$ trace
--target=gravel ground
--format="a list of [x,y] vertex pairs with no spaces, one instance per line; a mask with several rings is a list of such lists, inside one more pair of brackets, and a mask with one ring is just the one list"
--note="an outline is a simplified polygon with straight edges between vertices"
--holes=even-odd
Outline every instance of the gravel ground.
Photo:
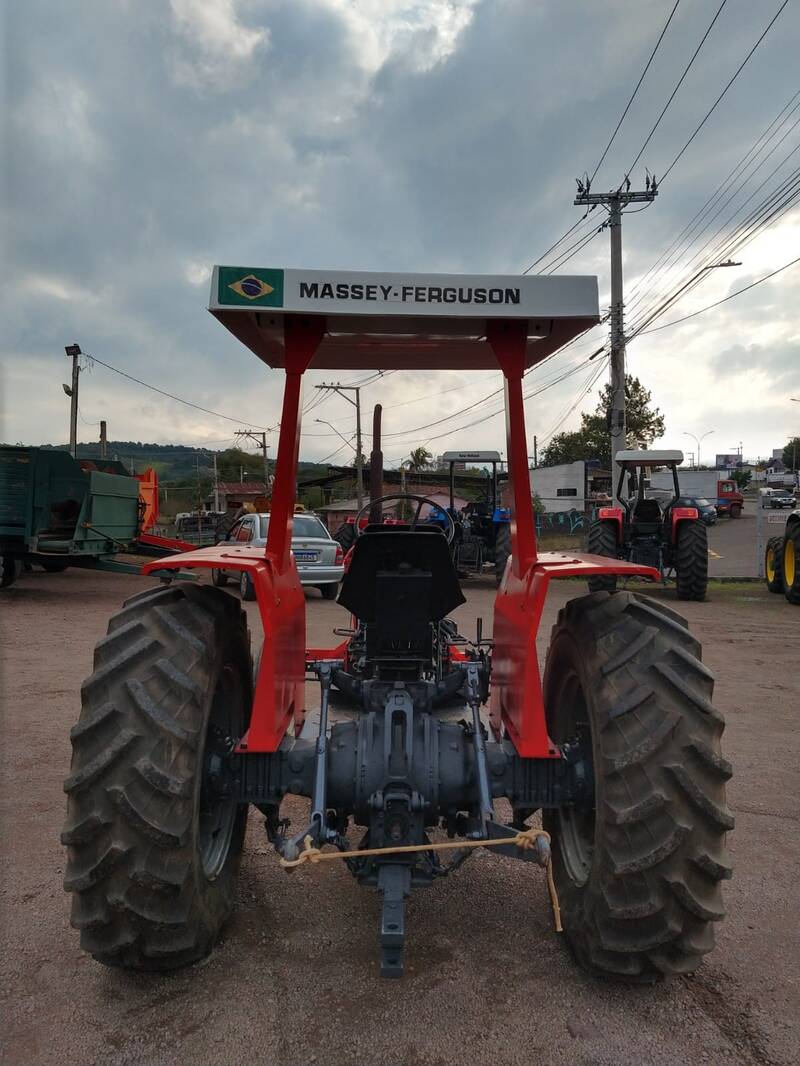
[[[377,976],[378,897],[337,868],[304,869],[289,876],[279,869],[255,813],[251,818],[235,913],[214,956],[202,965],[167,978],[108,971],[80,952],[61,885],[66,856],[58,841],[65,805],[61,785],[69,766],[68,730],[77,718],[80,682],[90,669],[92,648],[120,600],[151,583],[145,579],[71,572],[60,575],[29,573],[2,595],[4,721],[0,805],[3,836],[1,986],[5,1064],[80,1066],[95,1064],[328,1064],[336,1066],[448,1066],[469,1059],[498,1066],[557,1063],[626,1066],[691,1062],[753,1065],[798,1063],[800,1000],[797,874],[800,801],[797,788],[800,612],[758,585],[715,589],[708,603],[680,605],[704,641],[705,659],[717,675],[716,703],[727,714],[726,753],[736,766],[728,797],[738,823],[730,841],[736,874],[727,887],[728,919],[719,927],[717,948],[697,975],[649,989],[598,983],[580,974],[554,932],[541,870],[479,853],[454,876],[412,896],[408,908],[407,977],[385,982]],[[309,639],[322,644],[344,612],[311,592],[307,605]],[[469,636],[479,613],[490,624],[492,590],[475,582],[457,616]],[[556,583],[545,612],[543,645],[559,605],[585,590],[575,582]],[[255,636],[259,628],[255,604],[246,605]],[[300,819],[304,804],[295,800],[287,813]]]

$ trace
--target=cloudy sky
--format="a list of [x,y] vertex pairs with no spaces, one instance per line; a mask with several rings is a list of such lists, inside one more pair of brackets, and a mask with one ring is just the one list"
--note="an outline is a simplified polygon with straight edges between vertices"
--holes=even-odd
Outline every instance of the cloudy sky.
[[[9,268],[3,287],[3,440],[29,444],[67,439],[67,342],[138,378],[235,420],[227,421],[158,395],[96,364],[82,374],[79,437],[95,440],[99,418],[108,419],[110,438],[225,447],[239,424],[273,427],[278,417],[281,383],[205,311],[212,263],[381,270],[520,273],[580,218],[573,178],[595,167],[673,6],[673,0],[117,0],[28,0],[5,6],[3,227]],[[662,186],[654,206],[625,218],[624,237],[628,323],[634,324],[693,274],[734,235],[753,238],[734,251],[739,267],[709,271],[653,325],[688,315],[763,277],[800,255],[800,208],[795,206],[800,145],[800,3],[791,1]],[[800,263],[744,294],[682,324],[638,337],[629,347],[629,368],[647,384],[666,416],[665,445],[695,449],[686,432],[705,434],[704,454],[742,446],[747,457],[767,454],[800,428],[800,379]],[[456,373],[395,374],[364,389],[364,402],[385,404],[386,457],[397,461],[426,440],[430,449],[503,446],[501,416],[467,425],[497,408],[494,400],[437,427],[424,428],[493,392],[500,375],[481,371],[468,380]],[[633,172],[634,188],[645,181],[645,166],[661,177],[781,5],[781,0],[729,0]],[[719,0],[683,0],[593,186],[615,187],[631,164],[718,8]],[[605,340],[603,327],[532,374],[533,387],[559,381],[527,403],[530,435],[577,426],[581,408],[593,408],[603,376],[592,387],[585,358]],[[353,409],[333,396],[308,416],[302,458],[352,455],[319,416],[350,438]],[[605,230],[558,271],[599,275],[602,304],[608,304],[608,234]],[[666,261],[647,273],[753,145],[748,162]],[[600,208],[559,247],[565,250],[603,216]],[[770,226],[757,227],[772,205],[780,211]]]

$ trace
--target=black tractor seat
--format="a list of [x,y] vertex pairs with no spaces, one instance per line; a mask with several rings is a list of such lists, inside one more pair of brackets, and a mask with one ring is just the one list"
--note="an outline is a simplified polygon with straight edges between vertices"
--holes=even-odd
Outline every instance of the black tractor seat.
[[399,634],[404,618],[413,624],[438,622],[466,601],[461,590],[446,537],[438,527],[419,527],[413,531],[403,526],[369,525],[354,543],[349,568],[341,584],[338,602],[364,623],[375,623],[380,617],[386,621],[394,615],[394,623],[387,628]]
[[664,516],[658,500],[654,499],[642,499],[636,501],[632,509],[631,519],[635,532],[640,535],[651,535],[659,532]]

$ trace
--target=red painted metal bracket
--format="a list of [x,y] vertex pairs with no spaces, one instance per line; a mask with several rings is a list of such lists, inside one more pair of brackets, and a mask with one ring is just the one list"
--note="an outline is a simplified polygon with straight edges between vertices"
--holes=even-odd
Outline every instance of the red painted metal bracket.
[[296,732],[301,728],[305,716],[304,695],[305,667],[305,598],[290,548],[294,510],[302,408],[302,378],[325,334],[326,324],[324,317],[287,316],[283,319],[286,375],[276,467],[278,473],[271,503],[271,515],[266,546],[263,550],[245,545],[222,544],[145,565],[143,571],[199,567],[247,571],[252,580],[264,632],[264,641],[255,689],[250,726],[239,745],[238,751],[268,752],[277,750],[293,719]]
[[533,511],[522,386],[527,338],[527,322],[495,320],[487,323],[487,339],[493,349],[505,379],[507,454],[512,491],[511,524],[512,556],[495,600],[494,615],[490,721],[496,736],[505,728],[519,755],[524,757],[557,758],[560,754],[548,736],[536,640],[550,578],[612,573],[627,576],[643,576],[660,580],[659,572],[653,569],[594,555],[568,555],[560,553],[538,553]]
[[541,554],[522,579],[509,566],[495,601],[493,630],[492,685],[490,720],[494,734],[499,735],[504,727],[519,754],[524,757],[557,758],[559,753],[548,735],[542,689],[542,682],[536,640],[550,580],[554,578],[579,577],[584,578],[601,574],[616,574],[623,577],[639,576],[661,581],[657,569],[595,555],[548,552]]

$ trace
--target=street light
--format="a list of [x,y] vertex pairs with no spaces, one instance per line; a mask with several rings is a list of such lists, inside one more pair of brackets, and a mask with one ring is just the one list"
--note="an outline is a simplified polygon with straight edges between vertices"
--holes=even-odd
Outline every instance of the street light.
[[661,315],[687,288],[705,272],[714,269],[741,266],[741,262],[729,260],[723,262],[714,264],[710,264],[702,268],[698,271],[682,286],[669,298],[661,305],[655,309],[649,317],[637,327],[633,336],[643,331],[646,326],[656,317]]
[[698,438],[696,435],[687,431],[683,431],[685,435],[689,435],[696,443],[696,455],[697,459],[696,466],[698,469],[700,466],[700,444],[705,437],[711,434],[715,431],[713,429],[707,431]]
[[325,420],[315,419],[315,422],[329,426],[334,432],[338,436],[343,440],[345,444],[353,448],[354,451],[356,451],[355,447],[352,444],[352,438],[350,441],[346,438],[329,422]]

